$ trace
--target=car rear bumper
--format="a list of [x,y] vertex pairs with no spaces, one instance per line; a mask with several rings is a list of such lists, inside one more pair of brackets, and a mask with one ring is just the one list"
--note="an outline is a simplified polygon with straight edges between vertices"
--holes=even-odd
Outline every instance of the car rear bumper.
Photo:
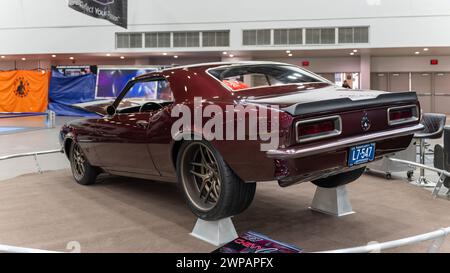
[[417,125],[390,130],[372,133],[360,136],[358,136],[341,139],[323,144],[315,145],[311,145],[303,147],[272,150],[268,150],[266,154],[268,158],[279,159],[293,159],[307,157],[314,155],[326,153],[348,147],[366,143],[375,142],[386,139],[400,137],[404,136],[411,135],[423,129],[424,125],[418,124]]

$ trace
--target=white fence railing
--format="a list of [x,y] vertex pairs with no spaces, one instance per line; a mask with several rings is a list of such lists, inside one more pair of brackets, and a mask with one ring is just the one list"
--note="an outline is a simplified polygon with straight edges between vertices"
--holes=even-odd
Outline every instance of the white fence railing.
[[[31,112],[27,113],[17,112],[0,112],[0,124],[2,124],[4,120],[14,119],[17,126],[17,120],[19,125],[23,123],[30,118],[40,117],[44,117],[44,128],[49,128],[47,129],[55,128],[56,124],[56,115],[54,111],[48,110],[45,112]],[[37,127],[41,128],[43,126],[34,126],[37,124],[33,123],[32,122],[31,128],[37,128]],[[24,123],[29,125],[24,127],[28,127],[30,126],[30,122],[26,122]],[[22,120],[22,122],[19,121]]]
[[[388,157],[389,160],[395,162],[407,165],[416,167],[434,172],[438,174],[439,175],[439,179],[436,184],[432,193],[433,197],[437,197],[441,189],[442,188],[446,177],[450,177],[450,173],[445,170],[438,169],[430,166],[425,165],[410,161]],[[450,194],[450,189],[449,191],[447,194]]]
[[59,252],[49,251],[45,250],[35,249],[29,248],[17,247],[5,245],[0,245],[0,253],[29,253],[27,254],[36,253],[61,253]]
[[384,250],[392,249],[420,243],[428,241],[432,242],[427,251],[429,253],[435,253],[439,252],[450,231],[450,227],[448,227],[428,233],[420,235],[397,240],[387,242],[383,243],[369,243],[368,245],[364,246],[335,250],[319,252],[317,253],[379,253]]
[[38,159],[38,155],[44,155],[60,153],[62,152],[61,149],[56,150],[55,148],[55,150],[51,150],[35,152],[30,152],[17,154],[2,156],[0,156],[0,161],[12,159],[17,158],[29,157],[33,156],[35,161],[36,166],[39,173],[42,173],[42,169],[39,163]]

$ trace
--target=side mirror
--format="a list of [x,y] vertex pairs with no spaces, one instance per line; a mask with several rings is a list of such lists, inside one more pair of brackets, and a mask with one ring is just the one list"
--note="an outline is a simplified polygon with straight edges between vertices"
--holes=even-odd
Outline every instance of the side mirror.
[[116,113],[116,108],[112,105],[111,105],[107,107],[106,111],[109,116],[114,116]]

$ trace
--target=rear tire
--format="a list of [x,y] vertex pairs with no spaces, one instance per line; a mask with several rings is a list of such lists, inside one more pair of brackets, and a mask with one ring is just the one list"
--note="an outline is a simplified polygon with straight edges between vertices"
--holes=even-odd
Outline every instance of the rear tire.
[[358,169],[347,172],[342,173],[321,179],[311,181],[313,184],[319,187],[326,188],[334,188],[348,184],[355,181],[356,180],[364,173],[365,169],[365,167]]
[[71,145],[70,150],[70,163],[73,176],[77,183],[84,185],[90,185],[95,184],[97,176],[100,172],[98,168],[90,165],[81,148],[78,143],[74,141]]
[[214,149],[212,145],[204,141],[191,141],[182,143],[177,158],[177,170],[178,182],[187,202],[188,206],[195,215],[204,220],[218,220],[236,215],[247,209],[252,202],[255,194],[256,187],[256,183],[246,183],[237,176],[225,162],[221,155]]

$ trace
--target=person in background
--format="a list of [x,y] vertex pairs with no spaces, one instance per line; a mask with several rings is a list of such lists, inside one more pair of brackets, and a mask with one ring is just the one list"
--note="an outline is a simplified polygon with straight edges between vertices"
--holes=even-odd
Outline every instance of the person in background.
[[346,79],[343,83],[342,87],[345,88],[351,89],[351,87],[348,83]]

